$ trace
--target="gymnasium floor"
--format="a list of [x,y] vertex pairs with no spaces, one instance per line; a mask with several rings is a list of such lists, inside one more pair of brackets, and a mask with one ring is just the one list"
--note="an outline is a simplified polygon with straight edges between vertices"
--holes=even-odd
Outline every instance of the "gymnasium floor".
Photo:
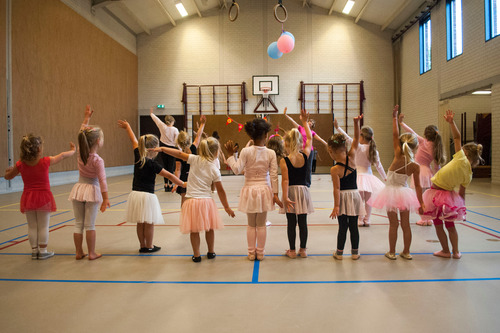
[[[287,248],[286,219],[275,211],[268,215],[272,224],[268,229],[267,254],[264,262],[246,260],[246,214],[236,212],[236,218],[230,219],[221,208],[225,229],[216,233],[216,259],[208,261],[204,256],[200,264],[192,263],[189,236],[180,234],[178,227],[180,199],[178,195],[163,192],[161,179],[157,178],[157,190],[167,225],[155,227],[155,244],[162,247],[161,251],[151,255],[139,255],[135,226],[124,221],[125,204],[131,185],[132,175],[108,178],[109,194],[112,207],[97,219],[97,249],[105,255],[97,261],[75,260],[72,236],[74,222],[70,202],[66,200],[72,185],[52,187],[59,209],[52,215],[49,248],[55,250],[56,257],[43,261],[31,260],[25,218],[18,210],[20,193],[0,195],[1,224],[0,229],[0,323],[2,332],[329,332],[348,330],[355,332],[497,332],[500,325],[498,302],[500,291],[500,186],[491,185],[488,180],[474,179],[466,195],[468,211],[467,221],[457,225],[463,256],[461,260],[437,258],[431,255],[440,247],[433,227],[420,227],[415,224],[418,216],[412,215],[412,261],[386,259],[388,222],[383,212],[374,212],[371,228],[360,228],[360,260],[352,261],[348,255],[341,261],[335,261],[331,256],[336,246],[337,222],[328,219],[332,206],[332,185],[328,175],[313,175],[312,194],[316,210],[309,218],[308,258],[292,260],[282,255]],[[243,180],[242,176],[223,176],[223,182],[232,208],[236,208]],[[349,239],[346,245],[346,253],[350,252]],[[202,241],[202,253],[206,253],[206,246]],[[398,241],[398,251],[403,247]]]

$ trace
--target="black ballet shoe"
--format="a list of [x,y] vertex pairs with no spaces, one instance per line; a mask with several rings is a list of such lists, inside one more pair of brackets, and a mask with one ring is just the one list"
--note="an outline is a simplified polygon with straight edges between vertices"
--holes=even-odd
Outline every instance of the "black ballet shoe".
[[207,252],[207,259],[214,259],[216,257],[216,253]]
[[162,248],[154,245],[153,244],[153,248],[146,248],[146,253],[153,253],[158,251]]
[[139,252],[142,253],[147,253],[148,252],[148,248],[144,247],[140,248]]
[[202,259],[201,256],[195,257],[196,256],[192,256],[192,261],[197,263],[202,261],[200,260]]

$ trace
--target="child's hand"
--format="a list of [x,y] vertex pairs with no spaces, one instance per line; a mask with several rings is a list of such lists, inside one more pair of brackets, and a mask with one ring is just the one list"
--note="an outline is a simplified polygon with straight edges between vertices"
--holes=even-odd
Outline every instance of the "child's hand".
[[334,207],[332,211],[332,212],[329,217],[333,219],[337,218],[339,214],[339,207]]
[[286,211],[287,212],[288,212],[294,209],[294,204],[296,203],[292,201],[287,197],[289,196],[284,196],[283,199],[283,205]]
[[309,113],[306,110],[302,109],[300,115],[300,119],[302,122],[303,123],[307,123],[309,117]]
[[444,116],[445,121],[451,124],[453,123],[454,119],[454,112],[451,110],[447,110]]
[[154,107],[151,107],[150,110],[150,114],[153,114],[154,112]]
[[232,156],[234,153],[234,145],[233,141],[230,140],[224,145],[229,155]]
[[110,208],[110,203],[108,199],[104,199],[101,205],[100,210],[101,212],[105,212],[106,208]]
[[225,207],[225,210],[228,215],[233,218],[235,217],[234,211],[229,207]]
[[285,107],[284,110],[284,115],[286,115],[287,109],[287,107]]
[[118,120],[118,126],[124,129],[125,129],[130,126],[128,122],[125,120]]
[[74,143],[72,142],[70,142],[70,150],[72,151],[76,151],[76,147]]
[[90,105],[86,105],[86,109],[84,114],[85,118],[90,119],[94,111],[91,107]]
[[334,128],[338,130],[339,127],[337,119],[335,118],[333,122]]
[[426,210],[425,211],[425,206],[422,202],[422,205],[419,207],[418,212],[419,210],[419,215],[423,215]]
[[399,117],[399,124],[402,124],[404,121],[404,114],[400,114]]
[[393,118],[397,118],[398,117],[399,105],[395,105],[393,111]]
[[200,119],[200,123],[203,125],[206,124],[206,117],[205,115],[201,115]]
[[363,117],[363,115],[359,115],[359,116],[353,118],[355,124],[358,124]]
[[280,201],[282,200],[279,200],[278,194],[274,194],[273,200],[273,204],[275,203],[281,208],[285,207],[284,206],[282,202]]

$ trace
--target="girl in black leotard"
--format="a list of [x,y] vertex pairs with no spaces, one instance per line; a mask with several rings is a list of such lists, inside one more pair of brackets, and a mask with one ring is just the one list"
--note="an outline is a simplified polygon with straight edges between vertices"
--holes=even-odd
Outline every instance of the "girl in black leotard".
[[342,260],[342,257],[348,229],[349,229],[351,238],[352,254],[351,258],[356,261],[360,256],[358,251],[359,243],[358,218],[360,215],[364,216],[365,212],[364,206],[360,195],[357,189],[356,178],[355,154],[358,147],[359,139],[359,122],[362,116],[354,117],[354,134],[351,148],[347,152],[346,137],[342,134],[334,134],[328,141],[328,151],[333,160],[337,162],[331,169],[332,180],[334,187],[334,207],[330,217],[333,218],[338,218],[339,226],[337,241],[337,249],[333,256],[335,259]]

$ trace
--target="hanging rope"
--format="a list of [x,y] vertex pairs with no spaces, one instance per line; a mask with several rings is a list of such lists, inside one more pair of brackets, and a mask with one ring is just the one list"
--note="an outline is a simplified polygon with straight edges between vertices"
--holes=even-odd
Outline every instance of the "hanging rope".
[[[283,23],[287,20],[288,16],[288,14],[286,8],[283,6],[282,1],[283,0],[279,0],[277,5],[275,5],[274,10],[274,16],[277,21],[281,23]],[[282,19],[279,18],[277,12],[278,8],[280,8],[283,10],[284,14],[284,18]]]
[[[228,16],[230,21],[233,22],[238,18],[239,12],[239,7],[238,2],[237,4],[235,0],[233,0],[229,10],[228,12]],[[234,17],[231,16],[231,13],[234,6],[236,12]]]

